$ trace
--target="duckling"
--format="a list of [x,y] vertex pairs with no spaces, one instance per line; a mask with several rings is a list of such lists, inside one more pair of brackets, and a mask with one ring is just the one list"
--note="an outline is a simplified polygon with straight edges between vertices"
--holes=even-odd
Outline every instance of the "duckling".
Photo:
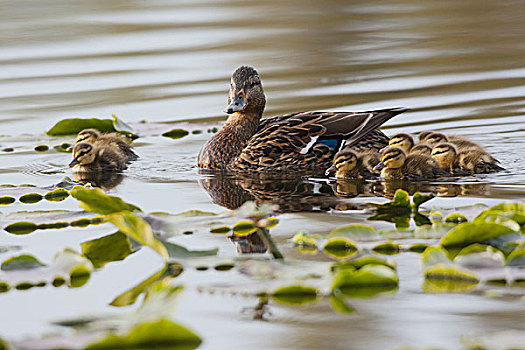
[[430,132],[424,135],[426,136],[423,138],[420,137],[420,143],[427,143],[433,147],[441,143],[451,143],[455,145],[458,151],[461,151],[469,149],[477,149],[484,152],[484,149],[478,144],[463,137],[452,135],[446,135],[442,133],[434,132]]
[[456,161],[458,152],[456,147],[450,143],[441,143],[436,145],[432,150],[431,156],[438,164],[442,169],[448,171],[451,175],[458,172],[458,165]]
[[389,146],[401,148],[404,152],[408,154],[414,145],[415,143],[412,136],[410,134],[406,133],[399,133],[392,136],[389,141]]
[[505,169],[498,164],[499,162],[498,160],[486,152],[482,150],[473,148],[462,151],[457,154],[457,163],[462,170],[471,173],[489,173],[501,171]]
[[120,136],[116,133],[102,133],[95,129],[84,129],[77,134],[76,140],[76,144],[83,142],[86,142],[98,146],[103,146],[113,148],[115,151],[123,153],[128,159],[128,161],[136,160],[138,156],[133,150],[131,146]]
[[118,171],[126,169],[127,159],[123,154],[109,147],[101,146],[97,146],[84,142],[76,144],[73,150],[73,159],[69,165],[69,167],[73,169],[73,172],[85,172],[108,171]]
[[344,149],[335,155],[333,164],[330,168],[326,170],[325,174],[328,175],[335,172],[335,176],[337,179],[356,178],[370,177],[374,173],[373,168],[380,160],[379,154],[377,152],[357,153],[348,149]]
[[441,176],[446,174],[432,158],[430,157],[419,154],[412,154],[407,156],[405,152],[401,149],[396,147],[389,147],[381,152],[381,162],[374,167],[374,170],[382,169],[381,173],[381,177],[388,179],[415,178],[432,178]]
[[432,152],[432,147],[427,144],[417,144],[411,148],[409,154],[419,154],[423,155],[428,156],[430,157]]

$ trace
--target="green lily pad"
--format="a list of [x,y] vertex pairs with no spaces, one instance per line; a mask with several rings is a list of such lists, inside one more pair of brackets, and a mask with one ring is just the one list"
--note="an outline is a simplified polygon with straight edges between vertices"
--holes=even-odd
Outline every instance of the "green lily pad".
[[22,235],[31,233],[38,229],[38,225],[34,223],[30,222],[18,222],[7,225],[4,229],[4,230],[12,234]]
[[9,196],[4,196],[0,197],[0,205],[8,205],[13,203],[17,200],[13,197]]
[[[433,194],[424,195],[418,192],[416,192],[413,196],[412,200],[413,202],[413,207],[415,211],[417,211],[420,205],[430,200],[436,196],[432,195]],[[404,198],[404,193],[403,196]]]
[[117,232],[106,236],[81,243],[82,254],[92,262],[95,268],[100,268],[110,262],[122,260],[135,251],[132,246],[128,236],[120,232]]
[[348,258],[356,254],[357,254],[358,250],[357,246],[351,241],[345,238],[338,238],[336,237],[328,239],[326,243],[323,248],[326,253],[339,259]]
[[461,224],[447,233],[447,235],[442,238],[440,243],[442,247],[446,248],[448,250],[454,249],[455,251],[451,252],[452,256],[462,248],[473,243],[487,243],[487,240],[514,233],[516,231],[505,225],[496,223],[473,222],[471,223],[467,223]]
[[385,242],[377,245],[372,248],[372,250],[376,253],[388,255],[392,255],[397,254],[400,252],[400,248],[399,244],[394,243],[390,242]]
[[254,221],[248,220],[243,220],[245,221],[240,221],[236,223],[233,227],[233,231],[236,235],[243,236],[248,235],[254,233],[257,229],[257,228],[253,222]]
[[430,225],[424,225],[416,228],[414,232],[414,237],[420,239],[436,239],[441,238],[447,234],[451,230],[457,226],[453,224],[445,224],[438,222]]
[[40,202],[43,198],[43,197],[41,194],[37,193],[27,193],[29,194],[22,195],[19,199],[19,201],[25,204],[32,204]]
[[507,226],[515,231],[520,231],[521,227],[520,228],[521,222],[525,218],[525,214],[520,213],[516,212],[508,212],[492,211],[488,210],[490,211],[485,211],[479,214],[472,222],[477,222],[481,223],[486,222],[490,222],[502,224]]
[[49,150],[49,146],[45,145],[37,145],[39,146],[35,146],[34,150],[37,152],[47,152]]
[[500,251],[492,247],[493,246],[478,244],[477,243],[468,246],[462,249],[454,259],[454,262],[460,265],[469,267],[484,268],[492,268],[503,267],[505,264],[505,258],[504,254]]
[[140,208],[134,205],[125,202],[119,197],[107,195],[104,191],[98,188],[87,189],[85,188],[73,188],[70,193],[72,197],[80,201],[79,205],[84,209],[93,212],[106,215],[121,212],[127,212],[140,211]]
[[288,286],[277,289],[272,294],[273,299],[280,303],[290,305],[300,305],[310,303],[316,300],[320,292],[318,289],[311,287],[300,285],[296,285],[292,286]]
[[13,257],[6,260],[1,264],[1,270],[6,271],[24,270],[33,269],[39,267],[46,266],[33,256],[26,254],[17,256]]
[[322,239],[324,237],[323,236],[316,234],[308,234],[304,232],[297,232],[292,239],[294,245],[302,247],[306,247],[313,248],[317,249],[318,245],[318,240]]
[[509,266],[525,266],[525,247],[523,244],[521,245],[511,252],[507,258],[507,260],[506,264]]
[[169,131],[163,133],[162,136],[167,137],[174,139],[179,139],[184,137],[188,135],[189,133],[188,131],[180,128],[176,128]]
[[423,253],[428,247],[428,245],[424,243],[415,243],[408,247],[408,251],[410,252],[419,253]]
[[447,223],[453,223],[458,224],[468,222],[468,220],[463,214],[456,212],[455,212],[448,215],[447,216],[444,221]]
[[425,279],[422,286],[422,290],[426,293],[465,293],[470,291],[474,289],[477,285],[478,281],[474,280],[452,279]]
[[158,241],[164,245],[167,251],[170,258],[179,258],[177,259],[184,258],[198,257],[209,256],[215,256],[218,252],[218,248],[216,248],[205,250],[190,250],[184,247],[174,243],[164,240],[160,238],[157,238]]
[[151,248],[161,255],[164,259],[168,259],[169,257],[168,251],[164,245],[154,237],[151,227],[146,221],[128,212],[121,212],[123,213],[110,215],[107,220],[112,223],[123,233],[124,233],[141,244]]
[[58,202],[65,200],[69,195],[69,191],[65,189],[61,188],[58,188],[51,191],[47,192],[44,196],[45,199],[49,201]]
[[448,257],[444,249],[436,247],[428,247],[422,255],[423,271],[426,279],[447,280],[460,280],[475,283],[479,282],[478,276],[473,272],[467,269],[462,268],[452,263],[452,262]]
[[228,226],[224,225],[225,226],[214,227],[210,229],[210,233],[217,234],[226,234],[230,232],[231,230],[232,229]]
[[85,347],[86,350],[121,349],[150,349],[162,346],[163,348],[187,350],[194,349],[200,345],[202,341],[197,335],[185,327],[166,319],[162,319],[155,321],[142,323],[130,330],[128,334],[120,335],[113,333],[101,340]]
[[54,136],[69,135],[76,134],[81,131],[85,129],[91,128],[96,129],[102,132],[110,132],[117,131],[114,127],[113,120],[109,119],[87,118],[67,118],[69,119],[64,119],[56,123],[51,129],[46,132],[47,135]]
[[332,294],[329,298],[331,307],[337,312],[347,314],[355,312],[355,309],[346,303],[341,296]]
[[350,224],[346,225],[340,226],[332,230],[326,238],[328,239],[335,238],[345,238],[355,242],[360,242],[377,241],[382,239],[382,237],[379,233],[374,227],[366,225],[358,224]]
[[367,265],[383,265],[392,269],[396,271],[396,265],[394,261],[390,259],[386,259],[381,257],[368,255],[367,256],[363,256],[356,259],[351,260],[334,264],[331,268],[332,271],[335,272],[346,269],[354,270],[359,269]]
[[331,289],[333,290],[347,288],[371,287],[376,286],[397,286],[399,281],[395,270],[383,265],[368,264],[355,271],[344,269],[339,271],[332,283]]

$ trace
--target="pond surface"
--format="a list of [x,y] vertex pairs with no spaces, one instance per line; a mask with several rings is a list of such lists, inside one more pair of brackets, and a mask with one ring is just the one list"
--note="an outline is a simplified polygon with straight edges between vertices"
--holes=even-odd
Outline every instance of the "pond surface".
[[[74,140],[70,137],[47,137],[44,132],[59,120],[68,117],[110,117],[113,113],[134,126],[141,136],[134,144],[140,157],[108,191],[149,212],[158,211],[176,213],[192,209],[219,212],[242,203],[245,199],[279,198],[279,183],[261,187],[258,181],[231,181],[199,174],[195,164],[199,148],[212,134],[206,131],[224,121],[230,72],[244,63],[258,68],[268,98],[266,116],[302,110],[362,110],[404,106],[412,109],[388,122],[382,129],[388,134],[434,130],[465,136],[483,145],[506,168],[505,172],[448,180],[448,189],[424,206],[447,213],[458,210],[472,218],[487,205],[525,200],[525,8],[522,0],[465,2],[457,1],[262,1],[86,1],[24,0],[0,5],[0,149],[13,148],[12,152],[0,151],[0,184],[49,186],[72,174],[67,167],[72,155],[53,151],[38,153],[32,149],[39,144],[54,145]],[[199,349],[249,348],[254,349],[382,349],[405,345],[459,348],[461,336],[511,330],[525,331],[524,289],[504,290],[491,299],[481,290],[460,294],[433,294],[423,292],[419,253],[403,253],[392,257],[398,263],[399,289],[394,293],[349,302],[357,310],[350,314],[337,314],[326,301],[294,308],[270,302],[262,321],[256,319],[258,298],[207,292],[208,288],[226,286],[243,290],[247,277],[235,269],[225,272],[188,270],[172,281],[185,285],[172,318],[197,332],[205,340]],[[50,323],[82,316],[123,312],[109,304],[115,297],[163,267],[162,258],[145,248],[121,261],[114,262],[95,272],[85,286],[76,289],[46,287],[0,294],[2,337],[15,341],[68,331]],[[272,235],[287,258],[329,262],[325,254],[305,255],[294,249],[290,240],[296,232],[325,233],[342,224],[365,222],[366,212],[323,211],[319,203],[302,202],[302,191],[289,191],[290,186],[333,188],[322,179],[301,179],[288,187],[287,207]],[[1,246],[17,245],[44,261],[51,261],[57,252],[67,247],[80,251],[79,243],[114,232],[110,224],[84,228],[52,229],[18,237],[2,231]],[[219,257],[238,257],[237,247],[225,236],[206,233],[174,237],[173,241],[195,249],[219,247]],[[20,210],[79,210],[77,201],[70,198],[61,203],[15,204],[0,208],[2,225],[23,217]],[[160,137],[160,133],[176,127],[205,131],[176,140]],[[367,190],[354,202],[362,203],[386,192]],[[392,223],[366,221],[377,229],[392,229]],[[233,197],[224,199],[208,193],[210,186]],[[0,195],[12,195],[13,189],[3,188]],[[2,260],[19,252],[0,253]]]

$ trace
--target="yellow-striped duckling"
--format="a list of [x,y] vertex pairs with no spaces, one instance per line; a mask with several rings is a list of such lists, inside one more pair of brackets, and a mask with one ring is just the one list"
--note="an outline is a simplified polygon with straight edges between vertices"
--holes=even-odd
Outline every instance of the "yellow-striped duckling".
[[120,152],[125,155],[128,159],[128,161],[136,160],[138,158],[137,154],[133,151],[132,146],[121,137],[120,134],[114,133],[102,133],[96,129],[84,129],[77,134],[76,140],[76,144],[83,142],[89,143],[96,146],[102,146],[112,148],[115,152]]
[[441,143],[437,145],[432,149],[431,156],[438,164],[443,170],[448,171],[451,175],[458,172],[457,169],[459,166],[456,161],[458,152],[456,147],[450,143]]
[[432,152],[432,147],[427,144],[417,144],[411,148],[409,154],[418,154],[428,156],[430,157]]
[[452,135],[446,135],[442,133],[435,132],[431,132],[424,135],[424,139],[420,137],[420,143],[426,143],[433,147],[441,143],[450,143],[454,144],[459,152],[469,149],[477,149],[481,151],[485,150],[478,144],[463,137]]
[[97,146],[84,142],[76,144],[73,150],[73,159],[68,166],[72,168],[73,172],[84,172],[117,171],[126,169],[127,165],[127,157],[111,148],[102,146]]
[[432,148],[426,144],[415,144],[413,137],[409,134],[405,133],[399,133],[394,135],[390,138],[389,145],[390,146],[401,148],[406,154],[421,154],[429,156],[431,155]]
[[473,148],[462,151],[457,154],[457,163],[461,169],[463,171],[471,173],[491,173],[501,171],[505,169],[499,165],[499,161],[495,158],[486,152],[482,150]]
[[339,152],[335,155],[333,165],[324,173],[327,175],[334,173],[337,179],[356,178],[371,177],[374,173],[373,168],[380,160],[379,154],[377,152],[361,153],[357,153],[348,149],[346,149]]
[[396,147],[389,147],[381,152],[381,162],[375,166],[374,170],[382,169],[381,176],[386,179],[422,178],[435,178],[446,174],[432,158],[430,157],[419,154],[412,154],[407,156],[405,152],[401,149]]

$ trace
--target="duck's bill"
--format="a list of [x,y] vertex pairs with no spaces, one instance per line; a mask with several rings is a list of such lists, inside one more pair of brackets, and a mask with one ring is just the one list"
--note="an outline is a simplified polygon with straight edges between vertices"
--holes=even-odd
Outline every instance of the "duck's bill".
[[243,94],[239,94],[239,96],[232,100],[230,104],[228,105],[224,111],[225,113],[230,114],[244,110],[246,106],[246,101]]
[[68,167],[69,165],[69,168],[71,168],[80,163],[76,160],[78,159],[74,159],[69,163]]
[[325,175],[328,176],[336,172],[336,169],[335,165],[333,165],[325,171]]
[[382,162],[378,163],[373,169],[374,170],[380,170],[384,168],[385,168],[385,164]]

